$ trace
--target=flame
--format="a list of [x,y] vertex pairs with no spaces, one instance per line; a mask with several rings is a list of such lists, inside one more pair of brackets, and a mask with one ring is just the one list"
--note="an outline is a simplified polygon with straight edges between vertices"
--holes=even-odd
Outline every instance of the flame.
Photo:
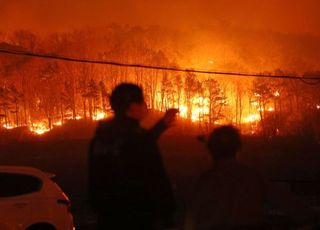
[[258,114],[252,114],[248,116],[243,119],[244,124],[245,123],[249,123],[258,122],[260,121],[260,115]]
[[[272,107],[269,107],[268,109],[267,107],[266,111],[271,112],[275,111],[276,110]],[[264,111],[266,110],[264,108],[259,108],[256,110],[261,111],[263,112]]]
[[93,120],[102,120],[106,118],[107,116],[108,115],[104,112],[98,112],[93,116]]
[[[209,108],[209,104],[210,102],[208,98],[200,97],[194,97],[191,99],[192,103],[191,120],[193,122],[198,122],[205,119],[210,113]],[[247,115],[242,118],[241,123],[251,123],[260,122],[260,117],[259,113],[253,113]],[[185,118],[189,117],[188,116],[188,106],[184,105],[180,105],[179,108],[179,116]],[[220,120],[214,121],[214,124],[221,125],[226,124],[231,122],[223,118],[223,120]],[[259,103],[256,101],[249,103],[255,107],[257,107]],[[274,111],[274,107],[269,107],[267,110],[271,112]],[[254,110],[259,111],[259,107]]]
[[38,135],[43,135],[45,133],[50,131],[50,130],[47,126],[47,125],[42,122],[38,123],[33,123],[32,126],[29,127],[29,130],[34,133]]
[[2,126],[6,129],[11,129],[15,128],[15,126],[8,124],[7,125],[5,124]]
[[187,106],[181,105],[179,107],[179,116],[185,118],[187,118],[187,113],[188,109]]
[[[208,115],[209,115],[210,111],[209,110],[209,102],[208,98],[205,98],[200,96],[198,97],[194,97],[191,99],[192,105],[191,117],[190,117],[193,122],[197,122],[201,120],[203,116]],[[180,105],[179,108],[179,113],[180,117],[187,118],[188,116],[188,106],[184,105]]]
[[58,126],[62,126],[62,121],[58,121],[54,123],[53,124],[53,125]]
[[[28,125],[28,127],[30,131],[31,132],[38,135],[42,135],[50,131],[50,129],[48,126],[46,121],[43,121],[39,122],[35,122]],[[93,118],[93,120],[99,120],[103,119],[107,117],[107,114],[103,112],[98,112]],[[13,129],[19,127],[9,124],[3,124],[2,127],[6,129]],[[62,126],[63,124],[61,120],[53,123],[54,126]],[[79,120],[84,119],[79,115],[78,115],[74,118],[77,120]]]
[[259,107],[257,106],[259,106],[259,102],[255,101],[253,101],[252,100],[251,105]]
[[[163,107],[175,107],[179,109],[179,116],[183,118],[189,118],[193,122],[200,122],[209,123],[209,117],[212,115],[212,117],[219,115],[219,114],[211,114],[210,107],[210,100],[206,93],[198,93],[196,94],[186,102],[186,96],[182,93],[178,106],[177,103],[176,98],[173,97],[173,101],[166,101],[167,104]],[[245,128],[253,134],[258,132],[258,124],[261,120],[259,112],[275,112],[275,102],[267,102],[265,109],[261,108],[258,100],[263,96],[254,92],[255,100],[248,96],[245,96],[244,102],[241,108],[241,119],[240,123],[245,124],[250,124],[251,128],[244,126]],[[212,121],[217,125],[220,125],[232,123],[239,123],[239,119],[235,117],[232,113],[234,114],[236,103],[234,99],[235,97],[234,93],[226,91],[226,98],[219,101],[214,101],[213,106],[222,106],[227,105],[226,110],[230,115],[225,116],[221,119]],[[28,126],[30,131],[38,135],[42,135],[45,133],[50,131],[47,120],[41,120],[32,124],[23,124]],[[101,120],[106,118],[109,114],[101,109],[98,109],[92,118],[94,120]],[[63,120],[58,120],[53,123],[53,127],[58,126],[63,126]],[[12,129],[17,126],[12,125],[1,125],[7,129]],[[280,95],[279,91],[274,91],[273,95],[278,98]],[[84,117],[78,115],[73,119],[80,120]],[[156,99],[156,103],[164,99],[160,97]],[[316,104],[316,109],[320,111],[320,105]],[[72,115],[67,118],[72,120]],[[79,114],[84,111],[78,110]]]

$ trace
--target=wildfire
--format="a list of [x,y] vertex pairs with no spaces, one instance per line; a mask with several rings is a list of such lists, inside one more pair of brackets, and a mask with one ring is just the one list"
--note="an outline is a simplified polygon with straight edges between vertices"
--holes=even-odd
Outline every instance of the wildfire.
[[[40,135],[41,135],[51,130],[48,128],[47,127],[44,123],[33,123],[35,124],[31,124],[33,125],[29,127],[29,130],[33,133]],[[16,126],[14,126],[9,124],[5,125],[4,123],[3,128],[8,129],[13,129],[18,127]]]
[[258,107],[259,106],[259,102],[255,101],[253,101],[252,100],[251,105],[254,106]]
[[31,127],[29,127],[29,130],[34,133],[38,135],[41,135],[45,133],[50,131],[50,129],[43,123],[33,123]]
[[[191,111],[190,118],[193,122],[197,122],[201,120],[203,116],[205,116],[209,114],[210,113],[209,108],[209,102],[207,98],[199,97],[195,97],[190,101],[192,101],[191,106],[192,107]],[[180,105],[179,108],[179,116],[185,118],[189,117],[188,116],[188,106],[184,105]]]
[[5,123],[3,126],[5,129],[12,129],[16,127],[9,124],[6,125]]
[[[41,122],[35,122],[28,125],[28,127],[29,131],[37,135],[42,135],[50,131],[51,130],[48,125],[48,122],[44,121],[39,121]],[[108,115],[104,112],[97,112],[93,117],[92,119],[95,120],[101,120],[106,118],[107,116]],[[6,129],[13,129],[19,127],[9,124],[3,124],[2,127]],[[60,126],[64,125],[63,124],[63,123],[60,119],[59,121],[53,122],[53,127]],[[75,118],[76,120],[80,120],[84,118],[78,114]]]
[[[209,122],[210,116],[212,112],[210,110],[210,106],[218,106],[225,105],[232,106],[232,99],[230,105],[228,97],[217,102],[222,104],[210,104],[210,99],[207,97],[198,95],[191,98],[189,103],[185,102],[177,106],[179,110],[179,116],[183,118],[189,118],[193,122]],[[246,124],[251,124],[256,126],[260,122],[261,118],[259,112],[274,112],[275,108],[269,104],[265,109],[259,107],[259,102],[254,100],[249,102],[249,106],[244,108],[241,123]],[[42,135],[50,131],[50,129],[47,121],[43,120],[29,125],[29,130],[33,133],[37,135]],[[221,119],[221,116],[220,118],[212,120],[213,124],[220,125],[232,122],[236,122],[235,121],[234,117],[225,117]],[[92,120],[96,121],[105,119],[108,115],[106,111],[98,110],[93,115]],[[63,120],[59,120],[52,123],[54,127],[63,125]],[[12,129],[16,127],[16,126],[9,124],[5,125],[1,125],[6,129]],[[84,118],[77,114],[74,118],[76,120],[80,120]],[[275,97],[279,97],[280,93],[277,90],[273,93]],[[255,128],[251,128],[251,132],[252,134],[256,132]],[[259,94],[255,93],[256,98],[262,96]],[[320,105],[316,105],[316,109],[320,110]],[[174,107],[174,103],[172,106]],[[72,119],[71,117],[68,119]]]
[[98,112],[93,116],[93,120],[102,120],[106,118],[107,116],[108,115],[104,112]]
[[258,122],[260,121],[260,117],[259,114],[252,114],[244,118],[243,122],[245,123],[249,123]]
[[62,126],[62,121],[58,121],[54,123],[53,124],[53,125],[58,126]]
[[180,105],[179,110],[179,116],[185,118],[187,118],[187,114],[188,108],[186,106],[182,105]]
[[[266,111],[271,112],[275,111],[276,110],[272,107],[269,107],[268,109],[267,107]],[[262,112],[265,111],[265,109],[263,108],[258,108],[257,110]]]

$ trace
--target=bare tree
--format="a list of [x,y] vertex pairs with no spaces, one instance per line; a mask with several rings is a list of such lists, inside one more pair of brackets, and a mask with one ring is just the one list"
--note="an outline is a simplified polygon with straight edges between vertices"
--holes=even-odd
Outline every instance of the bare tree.
[[199,82],[197,79],[195,74],[191,72],[187,72],[185,79],[184,85],[185,89],[185,100],[187,108],[187,118],[190,119],[191,119],[192,112],[193,106],[193,98],[197,93],[199,90]]
[[221,89],[220,85],[219,84],[215,79],[211,78],[204,81],[204,85],[207,96],[209,100],[209,116],[208,120],[209,124],[209,129],[213,125],[215,121],[221,118],[222,114],[222,109],[226,104],[226,97]]

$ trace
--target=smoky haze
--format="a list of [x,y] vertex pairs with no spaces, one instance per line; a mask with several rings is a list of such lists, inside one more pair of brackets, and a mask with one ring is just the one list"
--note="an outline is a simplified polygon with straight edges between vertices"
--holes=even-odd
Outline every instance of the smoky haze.
[[160,1],[132,0],[115,0],[111,1],[99,0],[90,1],[86,0],[71,0],[67,1],[55,0],[48,0],[44,1],[40,0],[1,0],[1,27],[7,29],[18,28],[31,29],[48,32],[73,28],[80,28],[86,26],[101,26],[111,22],[139,25],[155,25],[168,26],[176,28],[196,28],[209,26],[218,22],[222,22],[233,25],[240,28],[257,30],[262,31],[275,31],[287,33],[308,33],[320,35],[320,20],[318,12],[320,2],[316,0],[243,0],[239,1],[233,0],[218,0],[210,1],[180,0],[172,1],[166,0]]
[[[183,63],[198,67],[209,68],[208,62],[215,64],[215,68],[241,69],[258,71],[280,69],[299,72],[320,70],[320,66],[317,62],[320,57],[320,16],[317,12],[320,4],[317,0],[217,0],[204,0],[200,1],[192,0],[161,1],[131,0],[115,0],[111,1],[99,0],[90,1],[80,0],[63,1],[59,0],[0,0],[0,30],[6,32],[22,29],[41,34],[46,34],[84,28],[98,28],[113,23],[125,25],[148,27],[154,25],[183,33],[183,42],[189,43],[192,48],[187,54],[188,58]],[[182,42],[180,37],[176,42]]]

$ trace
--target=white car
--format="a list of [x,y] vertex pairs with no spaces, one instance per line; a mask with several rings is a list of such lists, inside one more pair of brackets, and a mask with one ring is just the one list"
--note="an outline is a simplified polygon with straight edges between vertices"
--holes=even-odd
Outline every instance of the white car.
[[30,167],[10,166],[0,166],[0,230],[74,230],[73,217],[70,211],[70,201],[58,185],[52,181],[54,174],[47,173],[35,168]]

